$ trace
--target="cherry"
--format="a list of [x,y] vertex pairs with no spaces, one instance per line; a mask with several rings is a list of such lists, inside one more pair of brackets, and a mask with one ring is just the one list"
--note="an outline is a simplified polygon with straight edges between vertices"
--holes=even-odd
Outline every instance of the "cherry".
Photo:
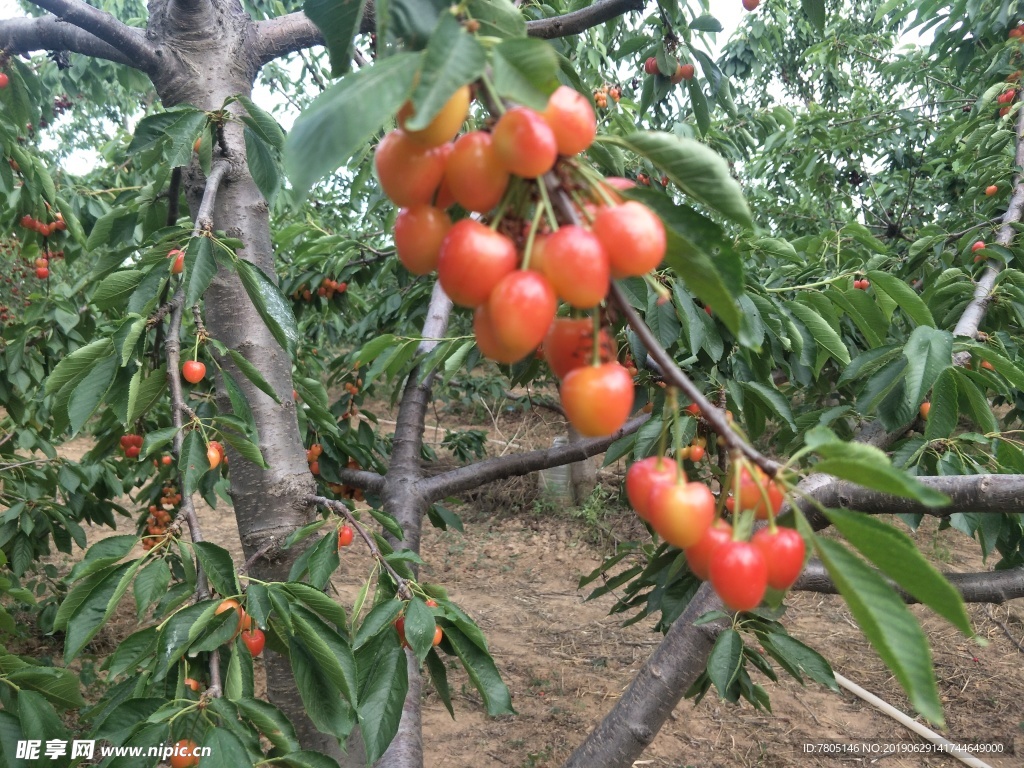
[[[509,174],[500,161],[495,151],[491,135],[481,131],[472,131],[461,136],[454,144],[446,163],[444,179],[448,191],[455,201],[468,211],[487,212],[497,206],[504,194],[509,182]],[[439,198],[438,206],[444,205]]]
[[682,549],[693,546],[698,543],[714,519],[715,507],[715,499],[708,487],[700,483],[677,481],[652,487],[649,503],[649,521],[657,533],[669,543]]
[[691,571],[701,580],[707,581],[709,577],[710,557],[717,547],[732,540],[732,526],[726,521],[716,518],[696,543],[685,550],[686,559]]
[[402,209],[396,218],[394,230],[394,237],[398,258],[410,273],[417,275],[424,275],[436,269],[442,241],[452,225],[448,214],[442,209],[426,205]]
[[439,625],[435,625],[435,631],[432,642],[432,646],[438,646],[443,639],[443,631]]
[[971,252],[976,252],[986,247],[986,244],[982,241],[978,241],[971,245]]
[[644,66],[644,71],[649,75],[654,75],[659,72],[659,68],[655,57],[650,57],[645,60]]
[[343,525],[338,532],[338,547],[340,548],[350,546],[354,539],[354,531],[349,525]]
[[47,279],[50,273],[48,267],[37,267],[35,270],[36,277],[39,279]]
[[571,156],[583,151],[591,145],[596,135],[597,127],[595,114],[587,98],[572,88],[563,85],[556,89],[549,98],[543,117],[551,128],[555,136],[558,153],[562,155]]
[[503,167],[509,172],[524,178],[536,178],[551,170],[557,158],[558,148],[556,137],[551,127],[540,114],[526,107],[513,107],[500,117],[494,128],[492,135],[494,150]]
[[760,5],[760,0],[742,0],[742,4],[744,8],[748,11],[753,11]]
[[141,448],[137,445],[131,445],[125,449],[125,454],[127,458],[137,459],[141,452]]
[[583,436],[594,437],[612,434],[624,424],[632,408],[634,396],[633,381],[626,369],[615,361],[601,365],[581,367],[571,371],[566,375],[561,388],[561,401],[569,422]]
[[197,743],[189,739],[181,739],[174,746],[175,751],[171,756],[169,761],[171,768],[193,768],[200,765],[200,760],[199,756],[193,754],[198,747]]
[[985,190],[986,196],[991,196],[995,195],[998,191],[998,185],[989,185]]
[[186,677],[183,682],[184,686],[196,692],[200,691],[202,686],[199,681],[192,678]]
[[[588,318],[555,318],[543,341],[543,355],[556,377],[563,379],[571,370],[591,364],[593,357],[593,320]],[[605,329],[600,329],[599,334],[599,359],[602,364],[615,359],[617,351],[616,344]]]
[[238,615],[238,626],[233,637],[238,635],[241,630],[251,627],[251,621],[237,600],[233,599],[224,599],[218,606],[215,611],[215,616],[230,610],[234,610]]
[[182,367],[182,374],[186,381],[190,383],[195,384],[202,380],[205,376],[206,370],[205,364],[199,361],[185,361]]
[[241,639],[246,646],[253,657],[259,656],[263,651],[265,644],[265,636],[262,630],[257,629],[246,630],[241,633]]
[[173,249],[167,253],[167,258],[173,258],[171,269],[171,274],[182,274],[184,267],[184,259],[185,255],[183,251],[179,249]]
[[920,417],[924,420],[928,419],[931,407],[931,403],[927,401],[920,404],[919,411]]
[[689,63],[685,64],[680,64],[677,68],[673,81],[677,83],[683,80],[689,81],[693,78],[695,71],[694,65]]
[[994,367],[992,363],[986,360],[982,360],[980,364],[980,368],[987,370],[994,371]]
[[700,461],[704,458],[705,452],[705,447],[700,445],[691,445],[689,457],[691,461],[695,462],[695,463]]
[[737,541],[729,541],[717,546],[711,554],[709,562],[709,573],[711,584],[725,605],[734,611],[744,611],[754,609],[761,601],[767,588],[768,568],[763,555],[759,549],[749,542]]
[[445,161],[449,151],[444,147],[426,148],[411,140],[400,128],[384,136],[376,149],[374,161],[380,183],[386,195],[397,205],[403,207],[429,204],[438,188],[445,173]]
[[442,287],[455,304],[466,307],[474,308],[486,301],[495,286],[517,266],[517,255],[515,246],[509,238],[472,219],[463,219],[453,225],[441,244],[438,266],[438,278]]
[[757,531],[750,542],[761,551],[768,569],[767,582],[771,588],[783,591],[789,589],[803,570],[806,547],[802,537],[795,529],[779,527],[773,532],[766,528]]
[[475,309],[474,314],[473,327],[477,345],[484,356],[499,363],[510,364],[522,359],[530,350],[525,350],[507,347],[498,339],[488,305],[486,301]]
[[5,73],[0,72],[0,89],[6,88],[9,83],[9,76]]
[[603,247],[609,258],[612,277],[617,279],[645,274],[658,266],[664,257],[666,249],[666,234],[662,222],[651,210],[639,202],[628,201],[618,206],[600,208],[595,215],[592,226],[593,232]]
[[219,465],[221,461],[221,453],[212,444],[207,447],[207,458],[211,469],[216,469]]
[[636,462],[631,465],[626,474],[625,484],[627,496],[633,509],[642,520],[650,521],[650,502],[653,490],[659,486],[672,484],[676,482],[679,471],[676,463],[664,457],[652,456]]
[[506,275],[492,290],[487,301],[489,315],[496,338],[502,346],[510,350],[522,350],[522,356],[534,349],[542,342],[554,319],[557,306],[557,297],[549,281],[541,274],[532,270],[517,270]]
[[470,100],[470,90],[468,85],[463,85],[453,94],[438,113],[425,128],[418,130],[409,130],[405,125],[414,115],[412,103],[408,101],[402,106],[397,115],[398,124],[413,142],[429,148],[436,147],[451,141],[458,132],[467,116]]
[[598,239],[592,232],[575,225],[562,226],[544,241],[542,269],[560,297],[572,306],[582,309],[593,307],[600,303],[608,292],[610,277],[610,264],[608,255]]
[[[778,513],[784,502],[784,495],[774,481],[769,480],[764,472],[759,468],[755,468],[755,474],[751,475],[750,470],[745,467],[741,470],[739,496],[740,510],[754,510],[757,519],[768,519],[768,507],[770,504],[773,513]],[[767,494],[768,504],[764,502]]]

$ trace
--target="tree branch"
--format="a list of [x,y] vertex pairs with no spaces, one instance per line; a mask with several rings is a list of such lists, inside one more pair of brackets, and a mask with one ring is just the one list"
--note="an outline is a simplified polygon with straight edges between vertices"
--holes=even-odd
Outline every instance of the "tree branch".
[[29,54],[37,50],[58,51],[69,51],[137,68],[141,65],[123,51],[105,42],[94,34],[59,19],[55,16],[48,15],[43,17],[7,19],[0,20],[0,48],[13,54]]
[[220,185],[229,169],[229,163],[225,160],[219,160],[214,163],[210,173],[206,180],[203,196],[195,218],[195,223],[192,235],[194,237],[207,233],[211,233],[213,229],[213,217],[215,204]]
[[[965,573],[944,573],[945,578],[960,592],[965,602],[972,603],[989,603],[1000,604],[1013,599],[1024,597],[1024,568],[1017,568],[987,572]],[[828,594],[838,594],[838,590],[821,561],[813,560],[808,562],[803,572],[793,587],[794,590]],[[913,604],[919,601],[890,582],[906,603]]]
[[593,27],[630,12],[640,12],[644,10],[645,4],[644,0],[598,0],[585,8],[555,17],[527,22],[527,31],[530,36],[547,39],[552,39],[580,33]]
[[36,5],[48,11],[61,20],[69,23],[93,35],[122,53],[127,58],[129,65],[148,72],[159,66],[159,58],[155,50],[148,42],[143,31],[127,26],[110,14],[79,0],[30,0]]
[[615,441],[634,432],[649,419],[647,414],[628,421],[619,431],[611,435],[585,439],[556,447],[488,459],[421,480],[419,488],[426,498],[432,501],[491,482],[579,461],[604,452]]

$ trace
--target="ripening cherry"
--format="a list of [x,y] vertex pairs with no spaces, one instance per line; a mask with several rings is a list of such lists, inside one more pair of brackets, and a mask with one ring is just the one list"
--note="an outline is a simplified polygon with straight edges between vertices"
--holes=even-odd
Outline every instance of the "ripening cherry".
[[931,403],[925,400],[919,407],[919,413],[922,420],[927,420],[929,416],[931,407]]
[[748,11],[753,11],[760,5],[760,0],[742,0],[742,4],[744,8]]
[[572,306],[581,309],[591,308],[600,303],[608,292],[610,279],[610,264],[608,255],[598,239],[592,232],[575,225],[566,225],[547,237],[544,244],[543,271],[560,297]]
[[[784,495],[774,481],[770,480],[760,468],[756,468],[753,476],[748,468],[744,467],[741,471],[739,497],[741,511],[754,509],[757,519],[767,519],[769,505],[773,513],[777,515],[785,500]],[[764,502],[767,495],[768,504]]]
[[533,349],[510,348],[501,343],[497,336],[487,301],[474,309],[473,328],[477,345],[484,357],[499,363],[510,364],[517,362],[527,355]]
[[9,77],[6,73],[0,72],[0,89],[3,89],[7,87],[9,83]]
[[685,549],[685,555],[691,572],[703,581],[707,581],[709,577],[710,561],[711,555],[719,546],[732,540],[733,531],[732,527],[728,522],[721,519],[715,519],[707,529],[697,543]]
[[507,349],[521,349],[527,352],[536,348],[543,340],[554,319],[557,308],[557,297],[548,279],[534,270],[517,270],[508,274],[494,287],[487,301],[491,324],[497,339]]
[[183,251],[179,249],[173,249],[167,253],[167,258],[173,258],[171,269],[171,274],[182,274],[184,267],[184,259],[185,255]]
[[432,646],[438,646],[442,641],[444,636],[443,631],[441,627],[435,624],[435,631],[432,642]]
[[989,185],[985,190],[986,196],[991,196],[995,195],[998,191],[998,185]]
[[349,525],[344,525],[339,529],[338,536],[338,547],[340,548],[350,546],[354,539],[354,531]]
[[192,678],[186,677],[183,681],[184,687],[188,688],[193,691],[197,692],[201,690],[202,684],[197,680]]
[[803,568],[806,549],[804,539],[795,529],[778,527],[773,533],[768,527],[755,532],[750,542],[761,551],[768,569],[767,582],[771,588],[783,591],[789,589],[799,576]]
[[626,493],[632,507],[639,517],[646,521],[650,521],[650,502],[653,489],[662,485],[674,484],[682,474],[676,462],[664,457],[653,456],[633,463],[627,471],[625,481]]
[[[483,213],[491,210],[501,201],[509,182],[509,174],[500,161],[495,151],[491,135],[482,131],[472,131],[457,138],[447,159],[444,174],[444,185],[454,200],[466,210]],[[440,199],[436,202],[439,207],[446,207]]]
[[645,60],[644,66],[644,71],[649,75],[654,75],[659,72],[659,68],[655,57],[650,57]]
[[445,163],[449,151],[446,147],[426,148],[414,142],[399,128],[383,137],[375,152],[374,160],[378,178],[385,193],[399,207],[430,204],[440,184],[445,172]]
[[689,457],[691,461],[695,463],[700,461],[704,458],[706,449],[705,447],[698,444],[690,445],[690,453]]
[[747,611],[757,607],[763,598],[767,588],[768,569],[763,555],[759,549],[749,542],[739,541],[729,541],[718,546],[711,554],[709,564],[709,573],[711,584],[725,605],[734,611]]
[[454,303],[460,306],[474,308],[486,301],[491,292],[501,279],[514,270],[518,260],[515,245],[509,238],[472,219],[464,219],[455,223],[445,237],[441,245],[438,266],[438,279],[442,287]]
[[986,247],[985,241],[978,241],[971,245],[971,252],[976,252]]
[[[555,318],[543,341],[543,354],[556,378],[562,379],[573,369],[592,364],[593,358],[593,320],[588,318]],[[599,342],[598,359],[602,364],[616,359],[617,350],[615,342],[603,327],[599,332]]]
[[234,610],[238,615],[238,626],[232,639],[243,629],[247,629],[251,627],[251,620],[237,600],[230,598],[222,601],[215,610],[215,616],[230,610]]
[[551,170],[558,156],[558,148],[555,135],[551,127],[539,113],[525,107],[513,107],[500,117],[492,132],[494,150],[503,167],[509,172],[524,178],[536,178]]
[[215,469],[219,466],[222,457],[220,451],[212,445],[210,445],[207,450],[207,458],[211,469]]
[[623,426],[632,408],[634,396],[633,380],[625,368],[615,361],[601,365],[581,367],[571,371],[563,381],[560,393],[562,406],[570,423],[583,436],[592,437],[610,435]]
[[35,270],[36,277],[41,280],[48,278],[50,273],[48,267],[37,267]]
[[192,360],[184,363],[182,367],[182,375],[184,379],[190,383],[195,384],[202,380],[205,376],[206,370],[205,364],[199,361]]
[[436,269],[442,241],[452,225],[448,214],[442,209],[426,205],[402,209],[396,218],[394,230],[394,237],[397,254],[399,259],[409,272],[415,275],[424,275]]
[[680,64],[677,69],[676,76],[680,79],[677,81],[689,81],[694,77],[695,71],[694,65],[689,63],[685,64]]
[[419,130],[409,130],[405,124],[414,116],[412,101],[407,101],[397,113],[397,123],[406,133],[410,140],[425,147],[433,148],[451,141],[457,134],[467,116],[470,100],[470,90],[468,85],[463,85],[454,93],[427,126]]
[[174,746],[174,754],[171,755],[169,762],[171,768],[194,768],[200,765],[200,760],[199,756],[192,753],[199,747],[193,740],[187,739],[181,739]]
[[666,233],[661,220],[647,207],[637,201],[628,201],[618,206],[598,208],[592,224],[592,230],[608,255],[612,277],[618,279],[645,274],[658,266],[664,257],[666,249]]
[[649,503],[649,516],[648,520],[657,533],[667,542],[681,549],[691,547],[698,543],[714,519],[715,513],[715,499],[708,487],[701,483],[677,481],[672,483],[657,485],[652,488]]
[[564,85],[556,89],[550,97],[543,116],[555,135],[558,154],[570,156],[586,150],[593,142],[597,130],[596,117],[588,99],[576,90]]
[[259,656],[262,652],[265,646],[265,636],[262,630],[257,629],[246,630],[241,633],[241,639],[246,646],[253,657]]

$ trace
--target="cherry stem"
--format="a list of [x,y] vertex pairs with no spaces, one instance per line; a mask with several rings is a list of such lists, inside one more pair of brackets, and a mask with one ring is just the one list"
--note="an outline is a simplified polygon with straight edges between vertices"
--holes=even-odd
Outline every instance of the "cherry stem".
[[592,324],[592,340],[591,363],[594,367],[600,365],[600,323],[596,308],[591,314]]
[[540,221],[543,215],[543,207],[537,206],[535,210],[528,236],[523,260],[521,268],[526,271],[529,267],[536,235]]
[[539,192],[541,198],[551,226],[553,231],[557,231],[559,226],[546,186],[543,180],[539,180],[537,185]]

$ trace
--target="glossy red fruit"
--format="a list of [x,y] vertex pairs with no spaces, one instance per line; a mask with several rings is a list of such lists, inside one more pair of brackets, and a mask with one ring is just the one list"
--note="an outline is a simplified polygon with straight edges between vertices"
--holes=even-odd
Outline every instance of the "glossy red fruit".
[[47,279],[50,273],[48,267],[37,267],[35,270],[36,277],[39,279]]
[[405,624],[404,616],[400,616],[394,621],[394,626],[399,637],[401,645],[404,646],[408,646],[404,630],[404,622]]
[[474,308],[485,302],[496,285],[516,268],[518,258],[514,244],[509,238],[472,219],[464,219],[455,223],[445,237],[441,245],[438,266],[438,278],[442,287],[455,304],[465,307]]
[[542,269],[560,297],[575,308],[585,309],[593,307],[600,303],[608,292],[610,280],[610,264],[608,255],[596,236],[590,231],[574,225],[564,226],[545,239]]
[[663,457],[653,456],[636,462],[627,470],[625,482],[627,496],[633,509],[642,520],[650,521],[650,503],[652,492],[655,488],[664,485],[674,484],[680,476],[685,479],[675,462]]
[[413,142],[402,130],[398,129],[385,135],[378,145],[374,159],[378,177],[385,194],[399,207],[430,204],[440,184],[445,172],[445,162],[448,152],[441,147],[427,148]]
[[192,691],[197,692],[201,690],[202,685],[199,681],[192,678],[185,678],[183,682],[184,687],[188,688]]
[[440,626],[435,625],[435,631],[432,643],[433,646],[438,646],[442,641],[444,636],[443,631]]
[[476,343],[484,357],[499,363],[510,364],[517,362],[527,355],[532,349],[511,348],[504,345],[498,340],[494,326],[486,301],[474,310],[473,327]]
[[982,241],[978,241],[971,245],[971,252],[976,252],[986,247],[986,244]]
[[649,57],[645,62],[644,67],[644,71],[649,75],[656,75],[659,71],[657,61],[655,57]]
[[207,450],[207,458],[211,469],[216,469],[220,464],[222,457],[220,451],[218,451],[216,447],[210,445]]
[[709,573],[711,584],[725,605],[733,611],[747,611],[757,607],[763,598],[767,588],[768,569],[763,555],[759,549],[749,542],[737,541],[729,541],[717,547],[711,555],[709,563]]
[[[467,210],[483,213],[489,211],[498,205],[509,183],[509,174],[497,156],[491,135],[481,131],[473,131],[460,136],[447,159],[444,179],[448,192],[457,203]],[[444,205],[439,199],[438,206]]]
[[338,536],[338,548],[350,546],[354,539],[354,531],[350,526],[344,525],[339,529]]
[[748,11],[753,11],[760,5],[760,0],[742,0],[742,4],[744,8]]
[[558,154],[570,156],[583,151],[591,145],[596,135],[597,129],[596,117],[590,102],[584,95],[569,87],[562,85],[550,97],[543,116],[555,135]]
[[[588,318],[555,318],[543,341],[543,355],[555,376],[562,380],[573,369],[593,364],[593,320]],[[602,328],[599,332],[599,346],[598,355],[600,364],[616,359],[617,349],[616,344],[606,330]]]
[[241,638],[253,657],[259,656],[262,652],[265,646],[265,636],[262,630],[258,629],[246,630],[241,633]]
[[695,73],[694,65],[688,63],[686,64],[680,64],[677,69],[676,76],[680,79],[675,82],[684,81],[688,81],[692,79]]
[[715,519],[698,542],[685,550],[686,558],[691,571],[701,580],[707,581],[709,577],[710,559],[713,552],[721,545],[731,541],[733,533],[732,527],[727,521]]
[[592,230],[608,255],[612,277],[618,279],[631,276],[641,276],[657,267],[664,257],[666,249],[666,233],[661,221],[647,206],[635,201],[629,201],[617,206],[598,208],[592,224]]
[[402,209],[396,218],[394,232],[394,237],[398,258],[410,273],[423,276],[437,268],[441,243],[452,225],[447,213],[440,208],[424,205]]
[[705,448],[700,445],[691,445],[689,458],[693,462],[699,462],[704,458],[705,452]]
[[131,445],[125,449],[125,454],[127,458],[136,458],[140,455],[141,451],[140,447],[137,445]]
[[806,550],[805,543],[802,536],[795,529],[778,527],[773,534],[767,527],[757,531],[752,538],[751,543],[760,550],[765,560],[768,569],[767,582],[771,588],[783,591],[789,589],[799,576],[803,568]]
[[784,495],[777,485],[767,477],[763,471],[756,467],[754,475],[745,467],[741,470],[739,495],[740,505],[740,511],[749,510],[754,510],[757,519],[767,519],[769,506],[773,513],[778,513],[784,502]]
[[5,73],[0,72],[0,89],[6,88],[9,83],[9,76]]
[[195,384],[202,380],[205,376],[206,370],[205,364],[199,361],[185,361],[182,367],[182,375],[184,379],[190,383]]
[[634,396],[633,381],[626,369],[615,361],[601,365],[578,368],[570,372],[563,381],[560,393],[562,405],[571,424],[581,435],[592,437],[610,435],[624,424],[632,408]]
[[715,499],[708,487],[698,482],[674,482],[653,487],[649,503],[649,521],[657,533],[667,542],[682,549],[693,546],[699,541],[713,521],[715,510]]
[[193,768],[200,765],[200,760],[199,756],[193,754],[198,746],[195,742],[189,739],[181,739],[174,746],[175,752],[170,756],[169,763],[172,768]]
[[985,190],[986,196],[991,196],[995,195],[998,191],[998,185],[989,185]]
[[182,274],[184,267],[184,257],[185,255],[183,251],[179,249],[173,249],[168,253],[167,258],[173,259],[171,269],[171,274]]
[[500,117],[493,130],[492,135],[494,150],[501,164],[508,172],[524,178],[536,178],[551,170],[557,158],[558,148],[555,135],[551,127],[539,113],[526,107],[513,107]]
[[557,308],[557,297],[548,279],[534,270],[516,270],[505,276],[493,289],[488,299],[488,309],[492,327],[499,342],[508,349],[531,351],[540,345],[552,324]]
[[451,141],[458,132],[467,115],[470,101],[470,90],[468,85],[459,88],[449,99],[428,125],[419,130],[409,130],[406,123],[413,118],[414,114],[411,102],[406,102],[397,114],[397,122],[406,133],[410,140],[425,147],[436,147]]

